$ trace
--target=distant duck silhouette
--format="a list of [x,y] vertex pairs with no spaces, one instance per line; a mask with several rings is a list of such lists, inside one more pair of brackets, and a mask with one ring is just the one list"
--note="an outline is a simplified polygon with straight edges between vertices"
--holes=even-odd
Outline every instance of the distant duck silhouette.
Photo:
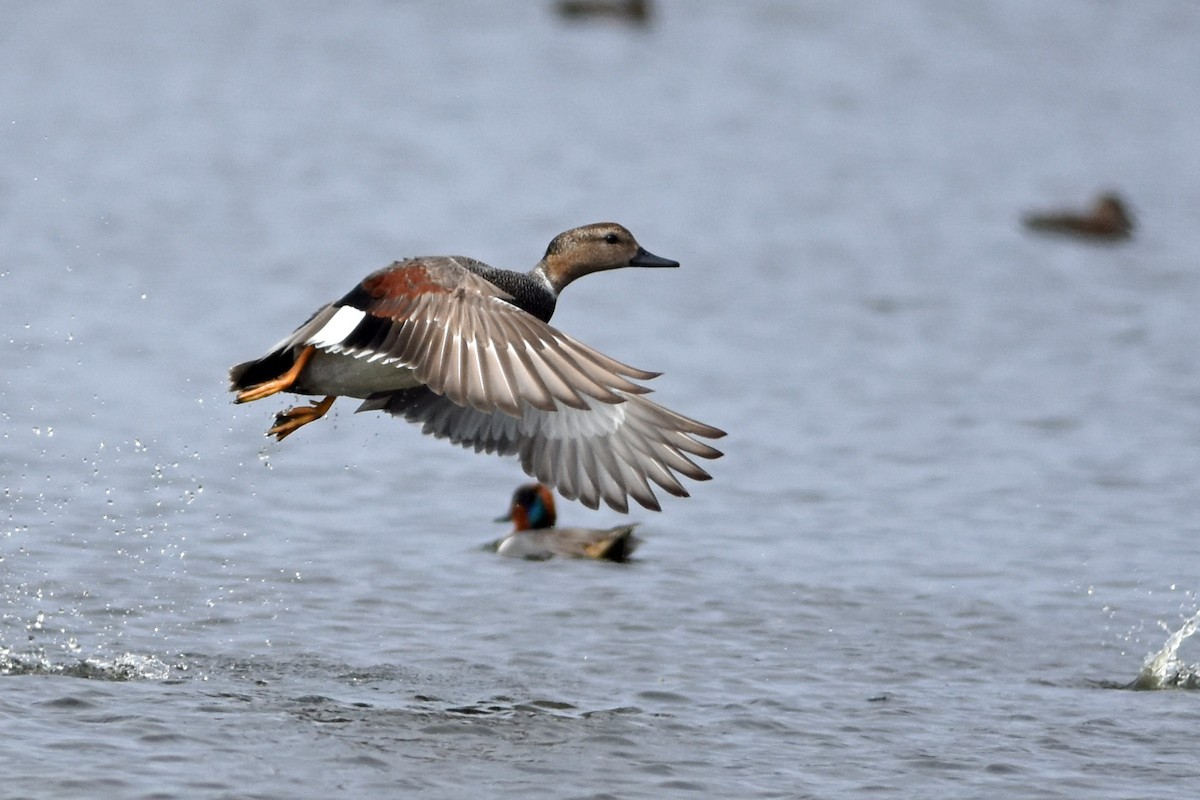
[[649,22],[652,10],[650,0],[560,0],[556,5],[559,15],[568,19],[578,20],[603,18],[607,19],[622,20],[637,24],[645,24]]
[[496,521],[513,521],[514,531],[487,547],[504,556],[544,561],[553,557],[582,558],[620,562],[627,561],[640,542],[633,534],[635,525],[627,524],[605,529],[571,528],[555,528],[556,513],[553,495],[548,487],[539,483],[521,485],[513,494],[509,512]]
[[1078,237],[1101,240],[1113,240],[1127,238],[1131,235],[1134,223],[1123,202],[1115,193],[1105,193],[1098,197],[1090,211],[1085,213],[1072,212],[1040,213],[1027,214],[1023,219],[1024,225],[1032,230],[1073,235]]

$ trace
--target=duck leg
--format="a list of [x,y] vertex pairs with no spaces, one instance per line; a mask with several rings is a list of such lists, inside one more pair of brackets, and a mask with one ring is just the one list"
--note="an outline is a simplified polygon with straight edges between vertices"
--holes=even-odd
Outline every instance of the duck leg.
[[316,352],[315,346],[309,345],[301,351],[290,368],[278,377],[249,387],[239,392],[235,398],[235,403],[242,403],[255,401],[289,389],[296,381]]
[[337,396],[331,395],[318,402],[308,405],[294,407],[277,414],[274,426],[267,431],[267,436],[274,435],[280,441],[304,425],[318,420],[328,412]]

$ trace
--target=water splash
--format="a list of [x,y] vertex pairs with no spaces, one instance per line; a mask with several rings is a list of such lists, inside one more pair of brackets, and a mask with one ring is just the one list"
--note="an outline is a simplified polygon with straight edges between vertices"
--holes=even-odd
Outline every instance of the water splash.
[[1147,656],[1140,672],[1130,688],[1144,690],[1176,688],[1183,689],[1200,689],[1200,664],[1188,665],[1179,659],[1178,651],[1183,642],[1195,633],[1200,620],[1199,610],[1177,630],[1171,633],[1163,647],[1158,651]]
[[29,654],[17,654],[6,648],[0,646],[0,675],[52,675],[105,681],[166,680],[172,676],[172,667],[155,657],[126,653],[111,659],[93,657],[81,659],[67,663],[55,663],[43,653]]

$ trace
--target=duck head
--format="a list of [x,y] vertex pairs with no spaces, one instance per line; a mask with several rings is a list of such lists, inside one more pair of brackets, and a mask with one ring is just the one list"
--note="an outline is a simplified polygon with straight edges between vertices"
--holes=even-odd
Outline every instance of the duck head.
[[549,244],[544,256],[534,270],[542,272],[555,292],[559,292],[575,279],[594,272],[631,267],[655,268],[660,267],[680,267],[679,262],[652,254],[644,249],[627,229],[617,223],[605,222],[578,227],[559,234]]
[[497,522],[513,521],[515,531],[553,528],[556,521],[556,513],[553,495],[549,488],[539,483],[521,485],[513,494],[508,515],[497,518]]

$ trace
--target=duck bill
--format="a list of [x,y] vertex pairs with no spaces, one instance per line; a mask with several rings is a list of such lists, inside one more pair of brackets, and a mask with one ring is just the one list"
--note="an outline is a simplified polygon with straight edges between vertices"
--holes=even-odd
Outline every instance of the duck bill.
[[628,266],[637,267],[655,268],[662,267],[680,267],[679,262],[652,254],[641,247],[630,261]]

